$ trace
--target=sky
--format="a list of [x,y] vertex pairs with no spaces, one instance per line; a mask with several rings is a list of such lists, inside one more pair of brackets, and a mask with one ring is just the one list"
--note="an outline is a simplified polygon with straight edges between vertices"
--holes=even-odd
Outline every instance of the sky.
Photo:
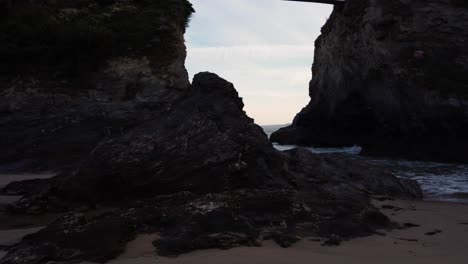
[[314,42],[320,33],[320,29],[325,23],[332,10],[332,5],[283,1],[279,0],[191,0],[196,11],[193,16],[185,37],[188,53],[186,64],[191,78],[198,72],[209,71],[214,73],[234,84],[245,104],[245,110],[250,117],[255,119],[256,123],[261,125],[284,124],[290,123],[296,114],[309,102],[308,89],[308,84],[312,77],[311,69],[314,51]]

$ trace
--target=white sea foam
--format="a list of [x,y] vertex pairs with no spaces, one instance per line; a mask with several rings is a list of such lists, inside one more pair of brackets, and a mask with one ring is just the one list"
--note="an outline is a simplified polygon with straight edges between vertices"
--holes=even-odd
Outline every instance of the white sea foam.
[[[351,147],[331,148],[321,148],[307,147],[312,153],[321,154],[345,153],[348,154],[357,155],[361,153],[363,147],[357,146],[356,145]],[[281,145],[273,142],[273,146],[277,149],[281,151],[291,150],[290,149],[296,148],[299,146],[293,145]]]
[[[333,148],[322,148],[308,147],[308,149],[314,153],[319,154],[345,153],[350,154],[356,155],[361,153],[362,149],[362,147],[358,146],[354,145],[356,146],[347,147]],[[270,137],[272,133],[288,125],[269,125],[267,126],[261,126],[264,130],[268,137]],[[299,146],[293,145],[281,145],[277,143],[273,143],[274,147],[280,151],[284,151],[292,149],[297,147]]]

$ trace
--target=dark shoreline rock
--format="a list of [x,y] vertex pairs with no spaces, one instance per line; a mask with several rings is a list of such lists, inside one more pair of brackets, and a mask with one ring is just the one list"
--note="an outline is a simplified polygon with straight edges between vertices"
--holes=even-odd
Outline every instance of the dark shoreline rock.
[[[372,195],[383,195],[409,199],[420,198],[417,193],[392,175],[345,158],[318,156],[305,149],[298,148],[285,152],[275,150],[264,133],[242,110],[243,104],[232,85],[210,72],[196,75],[189,95],[174,105],[173,109],[160,118],[149,122],[121,136],[103,142],[74,170],[51,179],[42,192],[33,191],[11,208],[11,212],[19,214],[54,212],[69,212],[39,232],[26,237],[22,242],[10,248],[2,263],[42,263],[44,259],[63,262],[94,261],[104,262],[118,256],[126,243],[140,233],[160,233],[162,238],[154,242],[159,255],[177,255],[198,249],[215,248],[229,248],[237,246],[259,246],[264,239],[273,239],[283,246],[289,246],[300,237],[312,234],[316,236],[347,238],[373,234],[376,229],[397,227],[370,203]],[[79,211],[91,211],[97,204],[120,208],[102,214],[87,216]],[[13,183],[6,190],[15,188],[23,193],[32,188],[21,188],[21,184]],[[94,241],[91,248],[85,241]],[[27,256],[28,262],[20,262]]]
[[[174,104],[171,109],[120,136],[101,142],[86,159],[57,185],[57,192],[63,197],[74,199],[90,199],[95,201],[122,199],[126,197],[165,194],[181,191],[189,191],[200,194],[214,193],[241,188],[283,187],[288,185],[281,155],[272,148],[262,129],[253,123],[243,110],[243,104],[232,84],[211,73],[199,73],[194,78],[193,83],[190,87],[190,94]],[[102,197],[91,197],[98,194]]]
[[468,147],[468,54],[466,43],[468,39],[468,7],[459,1],[443,0],[417,0],[413,1],[385,0],[368,1],[348,0],[344,5],[336,6],[330,18],[322,29],[322,35],[317,39],[310,93],[311,101],[295,118],[292,125],[272,134],[271,141],[283,144],[320,147],[362,146],[364,155],[464,163],[468,162],[466,151]]
[[[198,73],[190,85],[184,66],[185,52],[183,33],[192,9],[186,0],[147,1],[143,0],[123,0],[95,1],[78,1],[22,1],[14,1],[20,5],[7,6],[11,25],[0,17],[0,27],[16,26],[26,9],[42,19],[65,19],[64,28],[87,32],[98,24],[112,41],[128,38],[127,31],[121,35],[114,26],[123,24],[135,29],[137,41],[129,40],[119,44],[114,51],[87,64],[86,71],[74,60],[79,54],[64,52],[61,48],[47,47],[51,54],[34,53],[29,42],[18,46],[9,54],[0,43],[0,55],[10,58],[28,49],[34,63],[28,64],[19,60],[11,70],[0,73],[0,145],[2,149],[0,160],[19,162],[10,169],[44,163],[44,168],[60,169],[61,173],[53,178],[10,183],[3,192],[25,196],[7,209],[11,215],[27,217],[37,214],[56,213],[62,215],[36,233],[27,236],[19,243],[5,249],[9,252],[0,261],[4,264],[78,263],[84,261],[105,262],[118,256],[127,243],[142,233],[159,233],[161,238],[153,242],[159,255],[176,255],[199,249],[244,246],[259,246],[264,239],[272,239],[286,248],[307,235],[319,236],[336,245],[339,240],[375,233],[376,229],[397,227],[371,204],[371,198],[376,195],[413,199],[420,198],[416,183],[407,184],[385,172],[343,157],[318,156],[300,148],[284,152],[275,150],[264,132],[243,110],[244,105],[233,85],[212,73]],[[62,40],[61,32],[54,23],[45,27],[50,34],[39,36],[47,40]],[[36,35],[20,28],[18,36],[9,36],[11,31],[2,31],[0,35],[12,39]],[[57,56],[56,64],[42,65],[49,57]],[[99,31],[90,41],[100,43],[103,32]],[[159,60],[156,55],[167,48],[172,51]],[[172,40],[159,45],[154,43],[167,38]],[[99,46],[90,46],[93,52],[100,51]],[[82,70],[71,71],[70,64]],[[128,45],[131,49],[120,49],[122,44]],[[71,17],[59,16],[66,11]],[[142,16],[134,21],[136,12]],[[2,69],[8,64],[0,62]]]

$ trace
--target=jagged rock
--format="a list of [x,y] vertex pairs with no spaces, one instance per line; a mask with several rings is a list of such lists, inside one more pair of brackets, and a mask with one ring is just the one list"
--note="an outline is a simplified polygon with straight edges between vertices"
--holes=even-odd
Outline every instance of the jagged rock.
[[[286,152],[291,158],[288,169],[294,171],[296,175],[296,179],[302,179],[303,182],[298,185],[303,186],[309,184],[323,188],[328,185],[338,191],[338,186],[343,183],[347,188],[353,188],[369,195],[382,195],[407,199],[422,198],[422,191],[418,183],[414,180],[397,178],[392,176],[392,174],[380,168],[375,167],[367,163],[355,159],[351,156],[340,154],[319,155],[313,154],[306,148],[296,148]],[[337,191],[334,191],[335,195],[340,195]]]
[[468,162],[466,151],[468,144],[468,51],[466,43],[468,39],[468,11],[466,1],[440,0],[416,0],[412,1],[390,0],[347,0],[345,4],[336,6],[330,18],[322,29],[322,35],[317,39],[310,92],[311,101],[295,118],[292,125],[272,134],[271,140],[275,142],[308,146],[351,146],[357,144],[363,146],[365,154],[457,162]]
[[423,196],[423,192],[421,187],[416,180],[407,179],[403,178],[398,178],[398,179],[400,182],[404,192],[411,197],[418,198],[422,198]]
[[86,260],[100,263],[110,259],[116,256],[124,250],[126,243],[135,238],[134,227],[134,221],[124,215],[112,214],[105,214],[98,217],[88,217],[82,214],[73,213],[69,213],[56,220],[45,228],[34,234],[26,236],[18,246],[13,246],[9,248],[9,254],[0,261],[6,264],[14,263],[35,264],[47,263],[49,261],[67,261]]
[[[7,16],[13,22],[7,25],[5,18],[0,16],[1,38],[15,39],[30,36],[62,41],[61,32],[81,44],[80,35],[68,36],[53,23],[45,27],[52,35],[39,36],[14,25],[26,7],[34,13],[39,9],[37,25],[43,28],[43,18],[57,17],[66,30],[86,32],[98,25],[100,30],[90,43],[101,43],[102,34],[117,43],[110,54],[106,52],[91,61],[82,61],[86,67],[74,64],[74,58],[82,56],[60,47],[46,47],[52,54],[44,53],[33,43],[19,45],[9,52],[5,48],[5,43],[0,43],[0,54],[10,62],[16,53],[31,52],[32,64],[26,65],[21,57],[10,69],[20,75],[15,81],[10,72],[0,77],[2,83],[0,112],[0,159],[23,160],[15,164],[37,164],[42,162],[50,167],[63,168],[62,173],[51,179],[12,183],[3,191],[24,195],[23,199],[9,208],[9,213],[25,215],[52,212],[65,213],[39,232],[29,235],[16,245],[7,248],[8,253],[0,262],[7,264],[60,262],[77,263],[84,261],[104,262],[119,255],[127,242],[140,233],[158,233],[161,237],[153,243],[160,255],[178,255],[195,249],[259,246],[264,239],[273,239],[285,247],[308,235],[334,239],[370,234],[378,228],[392,227],[392,223],[369,202],[373,194],[405,198],[418,198],[417,183],[406,184],[391,175],[342,156],[317,156],[302,148],[284,152],[275,150],[263,131],[243,112],[243,104],[232,84],[211,73],[198,73],[190,86],[183,65],[185,54],[182,34],[192,7],[184,0],[146,1],[128,0],[84,1],[14,1],[15,5],[0,6],[8,9]],[[99,46],[90,45],[88,52],[102,51]],[[57,57],[50,65],[42,65],[50,56]],[[18,29],[19,35],[11,36],[11,29]],[[132,30],[116,31],[116,25]],[[80,86],[82,80],[89,80],[88,85]],[[27,81],[32,75],[34,82]]]
[[213,193],[240,188],[287,187],[288,181],[285,176],[281,154],[274,150],[261,128],[253,123],[243,110],[243,104],[232,84],[211,73],[201,73],[196,75],[190,88],[190,94],[176,103],[171,108],[150,120],[120,136],[102,142],[76,170],[62,179],[57,188],[57,193],[62,197],[94,201],[122,199],[128,196],[168,194],[180,191],[190,191],[196,193]]
[[[282,152],[275,150],[263,132],[242,110],[243,105],[232,84],[211,73],[201,73],[196,76],[188,94],[154,120],[150,120],[120,136],[105,140],[75,169],[49,180],[49,185],[37,181],[44,191],[29,193],[31,186],[15,183],[5,188],[27,193],[10,211],[17,213],[33,213],[78,210],[84,205],[92,207],[103,203],[108,207],[121,207],[110,212],[96,215],[92,210],[85,214],[76,212],[63,216],[36,234],[28,236],[19,244],[9,248],[3,263],[42,263],[43,259],[66,262],[89,261],[105,261],[116,257],[122,250],[124,245],[138,233],[159,232],[162,237],[153,243],[159,255],[176,255],[198,249],[215,248],[229,248],[237,246],[259,246],[263,239],[273,239],[286,248],[303,236],[310,235],[328,237],[337,235],[344,238],[372,234],[375,229],[392,227],[392,223],[370,203],[371,195],[388,195],[404,198],[418,198],[400,180],[378,169],[370,168],[344,156],[318,156],[303,148]],[[93,241],[91,248],[86,241]]]
[[288,168],[295,176],[300,195],[309,209],[321,217],[322,221],[317,221],[319,234],[338,234],[342,236],[348,236],[372,233],[375,228],[391,225],[387,218],[370,205],[370,197],[377,195],[382,195],[407,199],[415,199],[423,197],[421,191],[417,183],[412,180],[409,186],[387,172],[343,155],[316,155],[304,148],[298,148],[285,152],[289,156]]
[[48,179],[32,179],[30,180],[16,181],[9,184],[1,190],[2,195],[3,194],[10,195],[27,195],[40,192],[40,190],[44,189],[49,187],[51,181]]

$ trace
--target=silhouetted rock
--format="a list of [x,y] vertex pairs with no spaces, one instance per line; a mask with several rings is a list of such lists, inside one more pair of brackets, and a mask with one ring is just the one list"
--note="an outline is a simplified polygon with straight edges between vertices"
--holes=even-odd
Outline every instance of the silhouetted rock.
[[295,179],[303,179],[298,185],[303,187],[309,185],[323,189],[327,188],[334,189],[335,195],[340,195],[338,191],[341,187],[359,190],[369,195],[381,195],[406,199],[422,198],[422,191],[418,183],[413,180],[397,178],[390,173],[366,163],[355,159],[351,156],[342,154],[323,154],[319,155],[311,153],[307,148],[296,148],[285,152],[289,155],[289,170],[295,173]]
[[282,187],[288,185],[281,154],[273,149],[261,128],[253,123],[243,110],[243,104],[232,84],[211,73],[200,73],[195,76],[188,95],[177,102],[170,108],[159,115],[122,135],[101,142],[97,148],[83,161],[77,169],[62,179],[57,189],[60,196],[72,199],[88,199],[92,201],[123,199],[127,196],[138,196],[168,194],[180,191],[189,191],[200,194],[215,193],[242,188],[251,188]]
[[16,181],[9,184],[1,190],[2,195],[3,194],[12,195],[29,195],[36,192],[39,192],[40,189],[46,188],[50,185],[51,181],[48,179],[32,179],[30,180]]
[[45,228],[34,234],[26,236],[20,244],[9,248],[9,254],[1,262],[7,264],[11,263],[40,264],[49,261],[73,261],[86,260],[101,263],[114,257],[123,251],[127,242],[133,239],[135,236],[133,225],[136,222],[124,215],[119,215],[115,213],[109,214],[103,214],[97,217],[88,217],[79,213],[69,213],[56,220]]
[[[16,213],[31,213],[74,210],[76,212],[60,218],[38,233],[27,237],[19,244],[9,248],[3,263],[19,263],[27,255],[29,263],[39,263],[45,258],[56,261],[104,261],[115,257],[122,251],[123,245],[138,233],[159,232],[162,238],[153,243],[160,255],[175,255],[198,249],[244,246],[259,246],[264,239],[273,239],[283,246],[288,246],[307,234],[329,237],[339,236],[345,238],[373,233],[376,228],[391,227],[391,222],[370,203],[371,195],[388,195],[404,198],[418,198],[400,180],[380,170],[369,168],[344,156],[329,157],[315,155],[306,149],[298,148],[283,153],[274,149],[263,132],[242,110],[243,105],[232,84],[210,73],[201,73],[196,76],[188,94],[159,117],[129,131],[125,134],[102,142],[76,169],[53,178],[43,192],[29,194],[10,210]],[[84,206],[91,205],[90,209],[103,203],[109,207],[121,207],[104,214],[93,213],[77,214]],[[18,182],[5,188],[12,189]],[[85,242],[93,240],[92,247]],[[31,189],[17,187],[19,191]]]
[[464,1],[442,0],[416,0],[412,1],[386,0],[367,1],[359,0],[347,0],[345,5],[337,5],[322,31],[322,35],[317,39],[310,92],[311,101],[295,118],[291,126],[278,131],[271,136],[272,141],[284,144],[293,144],[305,146],[351,146],[356,144],[363,146],[365,154],[457,162],[468,162],[466,151],[468,144],[468,52],[466,43],[468,39],[468,7]]
[[8,9],[5,16],[0,16],[0,111],[0,162],[30,161],[25,170],[38,169],[55,169],[74,164],[89,153],[104,138],[122,134],[126,130],[153,118],[154,114],[166,109],[186,92],[189,85],[188,76],[184,64],[186,53],[183,34],[193,9],[187,0],[146,1],[124,0],[97,1],[93,0],[73,1],[36,1],[17,0],[8,2],[12,5],[0,7]]
[[[43,53],[42,46],[31,43],[17,46],[9,53],[0,43],[0,54],[10,62],[15,54],[28,54],[33,57],[29,66],[22,57],[0,78],[8,86],[2,86],[1,95],[0,133],[2,152],[0,159],[18,164],[42,164],[52,168],[67,168],[54,178],[11,183],[2,191],[26,196],[7,208],[11,214],[27,215],[53,212],[63,214],[39,232],[27,236],[21,242],[6,249],[8,253],[0,262],[7,264],[41,264],[50,262],[77,263],[83,261],[104,262],[118,256],[123,250],[126,243],[142,233],[158,233],[162,237],[153,243],[159,255],[176,255],[198,249],[244,246],[259,246],[264,239],[272,239],[285,248],[306,235],[320,236],[332,241],[373,233],[378,228],[394,226],[369,202],[374,194],[412,199],[420,196],[416,183],[402,181],[378,169],[370,168],[344,156],[317,156],[302,148],[282,152],[275,150],[263,131],[243,110],[243,104],[232,84],[212,73],[199,73],[190,85],[183,63],[185,56],[183,33],[191,8],[188,2],[183,0],[147,1],[14,1],[7,13],[13,24],[6,25],[4,18],[0,18],[1,27],[19,29],[17,37],[3,30],[0,35],[14,39],[23,35],[37,37],[35,32],[27,32],[18,24],[24,7],[38,13],[38,30],[43,30],[43,20],[52,15],[62,19],[64,29],[87,33],[97,25],[100,30],[89,43],[100,44],[104,35],[116,43],[109,53],[100,46],[87,46],[85,55],[68,47],[45,46],[51,53]],[[72,36],[60,30],[63,26],[46,24],[51,35],[38,36],[61,42],[69,38],[81,45],[80,35]],[[93,61],[85,60],[74,69],[75,59],[83,56]],[[103,52],[100,56],[89,58],[86,53]],[[19,79],[12,78],[12,72],[18,73]],[[51,57],[58,59],[47,65]]]

